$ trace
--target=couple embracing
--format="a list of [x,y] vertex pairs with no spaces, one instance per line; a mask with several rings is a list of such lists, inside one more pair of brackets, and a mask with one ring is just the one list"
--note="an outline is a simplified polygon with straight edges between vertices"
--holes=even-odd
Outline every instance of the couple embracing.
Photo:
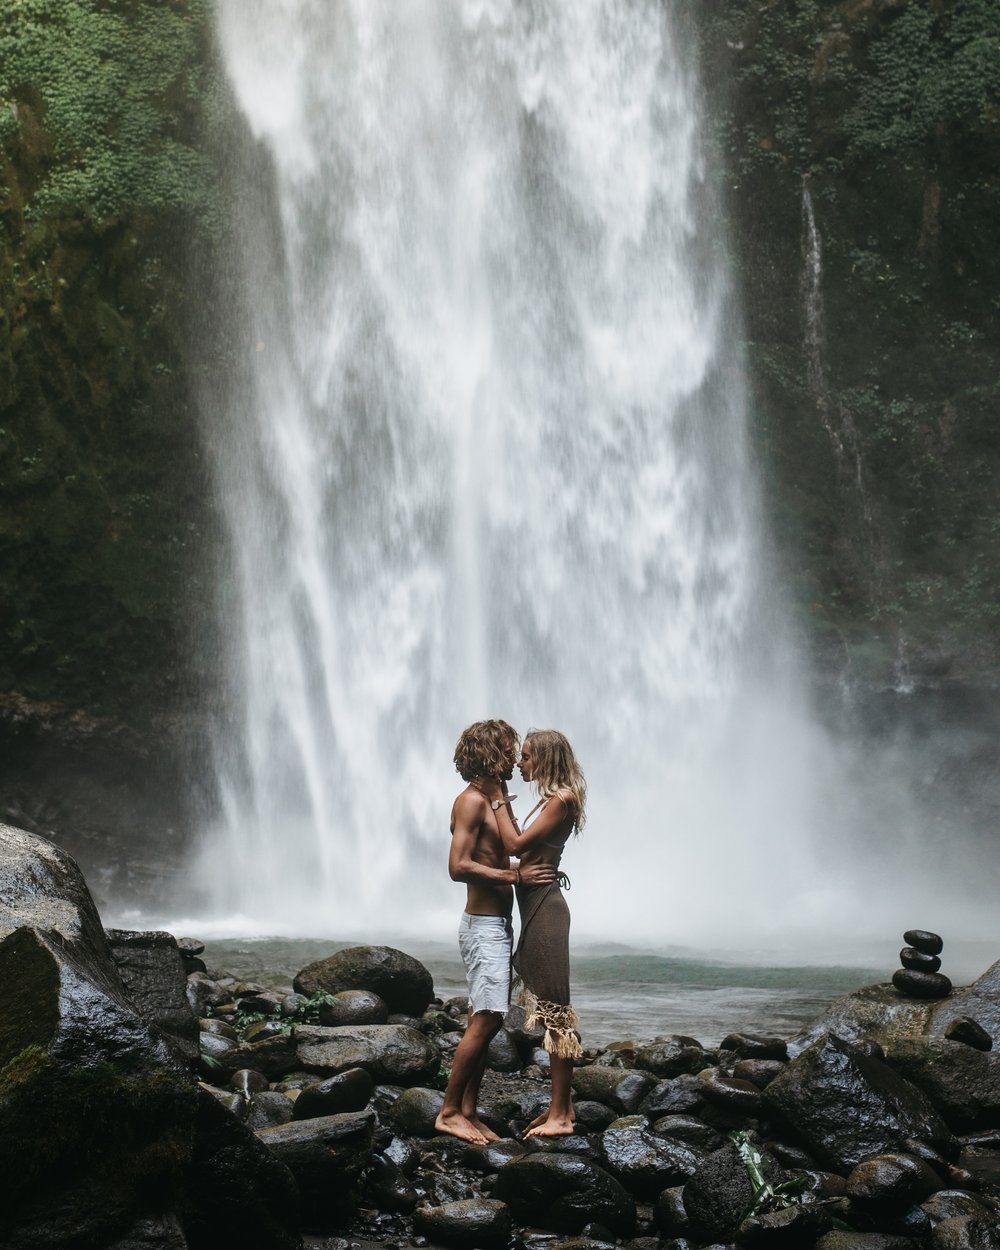
[[[527,1126],[525,1136],[556,1136],[572,1134],[574,1116],[571,1098],[572,1060],[582,1055],[569,990],[569,911],[562,891],[569,883],[559,867],[566,841],[585,824],[585,780],[566,737],[554,730],[530,730],[519,751],[518,733],[503,720],[487,720],[470,725],[460,737],[454,756],[456,768],[468,784],[454,802],[449,870],[452,879],[467,884],[467,901],[459,929],[459,944],[469,983],[469,1025],[455,1053],[437,1130],[474,1143],[485,1143],[497,1137],[477,1116],[477,1100],[490,1041],[500,1029],[510,1003],[511,963],[522,984],[521,1000],[527,1012],[527,1026],[544,1025],[544,1047],[549,1052],[552,1089],[549,1108]],[[532,783],[540,800],[519,826],[507,787],[516,763],[524,780]],[[520,937],[514,952],[511,919],[515,892],[520,916]]]

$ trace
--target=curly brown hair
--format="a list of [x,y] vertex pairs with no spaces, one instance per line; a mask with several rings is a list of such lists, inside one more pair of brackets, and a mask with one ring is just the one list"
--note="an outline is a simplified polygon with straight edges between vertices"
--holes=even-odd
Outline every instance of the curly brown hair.
[[472,724],[463,731],[455,748],[454,761],[457,770],[466,782],[478,777],[502,778],[512,766],[518,754],[520,740],[516,731],[504,720],[487,720]]

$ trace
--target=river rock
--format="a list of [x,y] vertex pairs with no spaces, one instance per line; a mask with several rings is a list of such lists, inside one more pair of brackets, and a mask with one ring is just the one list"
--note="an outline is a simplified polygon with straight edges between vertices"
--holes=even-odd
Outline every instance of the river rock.
[[952,984],[949,978],[942,973],[920,971],[910,968],[901,968],[893,974],[892,983],[900,993],[922,999],[937,999],[946,997],[952,990]]
[[654,1207],[653,1224],[657,1231],[666,1237],[674,1237],[683,1236],[688,1230],[690,1225],[683,1202],[683,1186],[667,1187],[657,1196]]
[[216,1034],[227,1038],[238,1045],[240,1036],[231,1024],[215,1018],[201,1017],[198,1021],[199,1032]]
[[115,965],[127,992],[141,1017],[159,1029],[175,1047],[185,1063],[192,1065],[198,1056],[198,1032],[197,1017],[186,994],[186,968],[176,938],[167,932],[108,929],[106,935]]
[[683,1182],[695,1171],[702,1157],[699,1152],[677,1139],[663,1137],[646,1130],[644,1117],[638,1116],[616,1121],[601,1137],[601,1150],[606,1166],[630,1191],[641,1197],[654,1198],[663,1188]]
[[[738,1150],[732,1142],[701,1161],[683,1189],[683,1203],[692,1236],[706,1241],[730,1241],[734,1238],[753,1197],[753,1188]],[[764,1175],[773,1184],[784,1179],[784,1174],[774,1161],[764,1156]]]
[[320,1025],[330,1027],[357,1024],[383,1024],[387,1022],[389,1013],[388,1006],[380,996],[368,990],[344,990],[335,994],[333,1003],[321,1003],[318,1014]]
[[835,1230],[823,1234],[815,1243],[813,1250],[916,1250],[916,1243],[908,1237],[874,1232]]
[[785,1071],[765,1088],[762,1097],[765,1108],[788,1124],[807,1147],[834,1170],[846,1171],[870,1156],[902,1150],[913,1154],[911,1141],[922,1142],[947,1157],[953,1157],[958,1146],[949,1129],[924,1094],[887,1065],[866,1056],[836,1036],[827,1035],[786,1066]]
[[220,1007],[230,1001],[230,994],[227,988],[203,973],[191,973],[186,978],[185,994],[189,1004],[196,1017],[208,1015],[215,1009]]
[[1000,1055],[947,1041],[929,1040],[925,1041],[901,1041],[891,1049],[888,1060],[893,1069],[924,1092],[951,1128],[959,1133],[1000,1127]]
[[967,1016],[960,1016],[953,1020],[946,1026],[944,1035],[946,1039],[964,1044],[985,1052],[991,1051],[993,1047],[993,1040],[989,1033],[975,1020]]
[[394,948],[382,946],[360,946],[344,950],[309,965],[294,977],[293,987],[296,992],[309,995],[322,991],[335,994],[345,990],[367,990],[383,999],[390,1012],[420,1017],[434,996],[432,978],[427,969],[415,958]]
[[229,1081],[230,1088],[248,1099],[257,1093],[267,1090],[269,1085],[267,1078],[260,1072],[250,1069],[239,1069],[233,1073]]
[[415,1230],[427,1236],[436,1243],[461,1250],[483,1247],[487,1250],[502,1250],[510,1240],[513,1224],[510,1208],[503,1201],[481,1198],[474,1198],[416,1210],[413,1220]]
[[242,1067],[262,1073],[271,1081],[280,1080],[300,1066],[297,1056],[296,1041],[291,1033],[280,1031],[259,1039],[242,1044],[226,1054],[221,1060],[230,1075]]
[[512,1036],[508,1031],[502,1028],[490,1041],[487,1053],[487,1067],[493,1070],[507,1073],[519,1071],[522,1066],[521,1056]]
[[933,1250],[1000,1250],[1000,1227],[995,1218],[978,1216],[958,1216],[943,1221],[934,1228],[930,1244]]
[[576,1124],[578,1129],[587,1132],[600,1132],[607,1128],[618,1116],[618,1112],[599,1102],[585,1099],[575,1101]]
[[720,1148],[723,1144],[722,1138],[716,1130],[699,1119],[684,1115],[671,1115],[659,1118],[652,1124],[652,1131],[658,1135],[672,1138],[700,1151],[712,1152]]
[[761,1090],[750,1082],[723,1075],[715,1069],[710,1069],[701,1074],[704,1098],[709,1104],[752,1118],[760,1115],[762,1107],[762,1097]]
[[355,1067],[364,1068],[376,1082],[387,1082],[408,1085],[418,1085],[433,1078],[441,1065],[438,1050],[425,1035],[406,1026],[392,1025],[360,1025],[329,1028],[320,1027],[301,1027],[295,1031],[298,1065],[324,1076],[334,1075]]
[[415,1087],[405,1090],[386,1113],[384,1118],[398,1131],[411,1136],[432,1137],[436,1134],[435,1121],[443,1106],[444,1094],[440,1091],[428,1088]]
[[865,1160],[855,1166],[847,1178],[846,1193],[854,1201],[876,1206],[903,1207],[918,1203],[942,1187],[942,1181],[928,1163],[912,1155],[896,1153],[877,1156]]
[[813,1244],[815,1238],[831,1228],[832,1218],[824,1206],[804,1203],[768,1212],[759,1212],[742,1221],[736,1233],[738,1244],[748,1250],[800,1250]]
[[912,947],[904,947],[900,952],[900,960],[904,968],[932,973],[939,971],[942,962],[938,956],[924,953]]
[[741,1059],[778,1059],[783,1060],[787,1058],[787,1044],[784,1038],[746,1033],[731,1033],[725,1037],[718,1050],[731,1052]]
[[572,1076],[573,1089],[580,1098],[597,1101],[625,1114],[633,1113],[656,1083],[649,1074],[635,1070],[593,1066],[577,1069]]
[[396,1163],[384,1153],[377,1153],[373,1157],[366,1171],[364,1184],[363,1199],[365,1205],[376,1208],[380,1212],[392,1212],[406,1214],[414,1210],[419,1200],[418,1195]]
[[369,1074],[362,1068],[354,1068],[304,1087],[295,1101],[293,1119],[298,1120],[364,1110],[373,1094],[373,1083]]
[[337,1229],[353,1214],[357,1201],[361,1174],[370,1160],[375,1119],[371,1110],[299,1121],[259,1131],[257,1137],[291,1172],[298,1186],[301,1202],[302,1223],[306,1229],[319,1232]]
[[732,1071],[732,1077],[736,1079],[749,1082],[759,1089],[763,1089],[784,1070],[785,1062],[777,1059],[743,1059],[736,1062]]
[[254,1095],[250,1100],[244,1122],[248,1128],[255,1130],[273,1127],[291,1122],[296,1104],[282,1092],[264,1090]]
[[927,1032],[932,1036],[943,1036],[948,1026],[953,1020],[966,1016],[973,1018],[989,1033],[995,1045],[1000,1043],[1000,960],[983,973],[976,981],[966,988],[954,990],[948,998],[929,1005],[928,1009],[930,1018]]
[[618,1236],[630,1236],[635,1224],[636,1212],[634,1200],[616,1179],[593,1162],[556,1153],[536,1153],[510,1163],[499,1170],[494,1189],[494,1197],[507,1202],[517,1220],[568,1234],[579,1233],[590,1221],[599,1221]]
[[929,931],[913,929],[906,931],[903,935],[904,941],[911,947],[922,953],[932,956],[939,955],[943,948],[943,939],[938,935]]
[[638,1109],[649,1118],[654,1119],[667,1115],[688,1113],[695,1114],[704,1106],[704,1090],[703,1083],[697,1075],[690,1074],[658,1082],[641,1101]]
[[653,1041],[635,1050],[634,1067],[662,1078],[670,1078],[689,1073],[697,1073],[705,1067],[708,1061],[705,1051],[697,1040],[683,1035],[670,1035]]
[[496,1172],[512,1160],[524,1157],[528,1152],[527,1147],[511,1137],[484,1144],[469,1144],[463,1152],[462,1162],[467,1166],[477,1171],[487,1174]]
[[1000,1219],[996,1211],[988,1210],[980,1196],[958,1189],[942,1189],[926,1198],[920,1205],[935,1226],[944,1220],[960,1216],[974,1215],[981,1216],[991,1216],[1000,1224]]

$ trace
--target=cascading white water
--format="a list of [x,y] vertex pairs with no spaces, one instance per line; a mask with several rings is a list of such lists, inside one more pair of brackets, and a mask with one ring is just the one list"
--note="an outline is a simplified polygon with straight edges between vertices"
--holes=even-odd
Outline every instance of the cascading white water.
[[461,785],[450,759],[460,728],[484,716],[564,729],[576,746],[592,787],[589,830],[567,855],[576,930],[625,939],[695,940],[819,927],[842,906],[852,868],[813,869],[838,765],[803,709],[774,591],[764,572],[720,222],[703,166],[696,68],[663,0],[218,0],[221,54],[269,176],[242,184],[238,212],[248,309],[233,308],[253,363],[250,393],[232,398],[217,444],[218,483],[231,530],[238,613],[230,623],[232,704],[219,741],[220,815],[206,836],[196,874],[213,890],[205,908],[243,932],[446,935],[463,898],[445,874],[450,802]]

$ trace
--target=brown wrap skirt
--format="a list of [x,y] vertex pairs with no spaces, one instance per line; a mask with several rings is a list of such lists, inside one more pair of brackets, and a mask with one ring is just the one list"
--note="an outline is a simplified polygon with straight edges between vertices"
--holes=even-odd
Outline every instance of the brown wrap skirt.
[[522,984],[520,1002],[526,1008],[528,1029],[542,1023],[545,1029],[543,1045],[549,1053],[570,1059],[581,1057],[583,1052],[577,1033],[578,1018],[570,1003],[569,968],[569,942],[570,912],[559,883],[539,886],[518,886],[516,890],[521,923],[519,941],[513,956],[514,969]]

